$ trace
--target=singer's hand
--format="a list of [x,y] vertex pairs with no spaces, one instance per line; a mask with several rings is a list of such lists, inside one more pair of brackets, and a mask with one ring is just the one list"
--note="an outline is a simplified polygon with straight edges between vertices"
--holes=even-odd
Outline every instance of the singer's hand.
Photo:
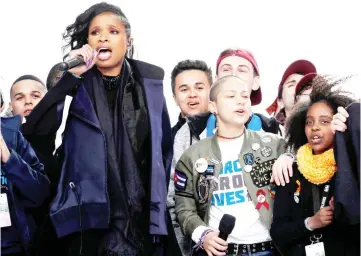
[[74,50],[69,53],[69,58],[74,58],[78,56],[82,56],[84,59],[85,64],[81,65],[80,65],[69,70],[69,72],[70,72],[79,76],[80,76],[88,70],[92,68],[96,61],[98,55],[97,51],[92,49],[88,44],[87,44],[82,47],[82,48]]
[[3,164],[5,164],[8,160],[10,157],[10,152],[0,132],[0,159]]
[[327,206],[320,209],[314,216],[310,217],[308,223],[309,227],[313,229],[317,229],[322,228],[332,223],[333,219],[333,211],[331,206]]
[[203,244],[203,246],[208,256],[219,256],[226,255],[227,246],[228,246],[227,242],[222,239],[218,237],[219,233],[214,231],[207,234]]

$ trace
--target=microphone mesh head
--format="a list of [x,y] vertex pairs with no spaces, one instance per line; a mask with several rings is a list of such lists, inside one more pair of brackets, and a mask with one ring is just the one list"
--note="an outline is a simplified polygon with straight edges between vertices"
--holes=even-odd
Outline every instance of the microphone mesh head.
[[219,230],[222,233],[229,234],[233,231],[235,224],[236,218],[233,216],[228,214],[224,214],[221,220],[220,219]]

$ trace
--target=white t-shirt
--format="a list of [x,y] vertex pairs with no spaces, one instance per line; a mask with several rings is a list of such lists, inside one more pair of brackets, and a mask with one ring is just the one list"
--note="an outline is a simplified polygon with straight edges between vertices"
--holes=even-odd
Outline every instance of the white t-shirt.
[[[233,140],[219,142],[222,159],[223,167],[218,178],[218,182],[217,189],[213,192],[212,199],[212,204],[210,210],[209,227],[218,231],[219,224],[221,219],[224,214],[228,214],[232,215],[237,219],[232,233],[228,236],[227,243],[246,244],[258,243],[271,240],[269,231],[262,221],[259,213],[248,194],[248,191],[244,183],[242,172],[239,161],[239,156],[243,143],[244,136]],[[201,235],[206,227],[197,227],[192,235],[192,239],[196,242],[198,242]]]

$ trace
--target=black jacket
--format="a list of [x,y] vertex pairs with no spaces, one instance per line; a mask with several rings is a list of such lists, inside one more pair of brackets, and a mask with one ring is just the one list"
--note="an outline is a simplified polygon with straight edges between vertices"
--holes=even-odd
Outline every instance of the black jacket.
[[[306,218],[314,216],[313,207],[312,184],[303,177],[298,170],[297,163],[293,165],[294,175],[291,179],[290,183],[285,186],[277,186],[276,191],[273,214],[273,222],[271,228],[271,236],[277,247],[283,255],[298,256],[306,256],[304,247],[310,244],[310,236],[317,232],[322,233],[322,241],[324,244],[326,256],[355,255],[360,255],[355,251],[355,247],[351,247],[348,241],[345,237],[348,231],[333,224],[321,229],[316,230],[312,232],[306,228],[304,222]],[[293,197],[298,187],[296,181],[299,180],[301,189],[298,204]],[[331,190],[329,199],[333,192]]]
[[338,222],[343,225],[351,225],[360,224],[360,103],[352,103],[347,109],[349,116],[347,123],[348,129],[344,132],[337,132],[335,136],[334,150],[337,167],[337,174],[335,180],[335,217]]
[[56,191],[60,175],[60,168],[61,164],[53,154],[55,147],[55,138],[57,130],[61,122],[61,118],[57,114],[56,103],[64,100],[69,91],[69,87],[55,86],[46,95],[37,105],[26,119],[26,123],[22,124],[22,132],[24,136],[30,143],[40,161],[44,166],[44,170],[50,180],[51,188],[51,194],[45,201],[41,207],[32,211],[32,214],[37,225],[37,233],[31,249],[33,253],[32,255],[42,256],[49,255],[50,251],[53,256],[61,256],[66,255],[66,248],[63,246],[62,241],[57,238],[55,231],[49,217],[49,205],[51,202]]

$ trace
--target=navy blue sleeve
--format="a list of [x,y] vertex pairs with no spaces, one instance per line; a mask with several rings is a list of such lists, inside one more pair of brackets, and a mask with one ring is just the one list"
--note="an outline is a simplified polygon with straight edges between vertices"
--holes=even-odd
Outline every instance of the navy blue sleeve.
[[[360,128],[360,103],[353,103],[347,109],[350,116],[349,117],[347,122],[348,132],[350,133],[352,144],[353,149],[353,153],[354,155],[350,158],[354,158],[356,162],[356,167],[354,172],[356,173],[357,180],[360,181]],[[360,185],[360,183],[357,184]]]
[[62,113],[65,99],[67,95],[72,96],[76,88],[82,83],[82,79],[68,72],[66,72],[54,87],[46,93],[44,97],[32,111],[26,119],[26,123],[22,125],[22,131],[24,135],[27,139],[35,134],[36,135],[55,135],[61,123]]
[[20,132],[18,132],[17,139],[17,145],[16,149],[10,149],[10,157],[6,163],[2,165],[2,170],[8,179],[13,185],[16,191],[21,194],[22,204],[26,207],[38,207],[50,193],[50,183],[44,172],[44,166],[39,161],[34,151],[29,144],[24,138]]
[[337,224],[345,226],[359,224],[360,220],[360,142],[360,103],[352,103],[347,109],[349,116],[347,120],[347,130],[344,132],[335,132],[334,151],[337,167],[337,171],[335,179],[334,188],[335,193],[334,197],[335,201],[335,220]]
[[164,103],[162,117],[162,151],[164,163],[166,173],[167,191],[168,189],[170,178],[171,166],[173,155],[173,142],[171,129],[169,116],[167,108],[165,99],[164,98]]
[[66,72],[54,87],[46,93],[44,97],[37,105],[26,119],[26,123],[22,124],[22,133],[26,139],[32,146],[41,162],[44,164],[46,173],[53,184],[53,188],[55,191],[60,175],[60,171],[58,168],[58,161],[54,156],[56,133],[60,126],[62,121],[62,115],[65,99],[67,95],[73,95],[77,86],[82,83],[82,79],[68,72]]

